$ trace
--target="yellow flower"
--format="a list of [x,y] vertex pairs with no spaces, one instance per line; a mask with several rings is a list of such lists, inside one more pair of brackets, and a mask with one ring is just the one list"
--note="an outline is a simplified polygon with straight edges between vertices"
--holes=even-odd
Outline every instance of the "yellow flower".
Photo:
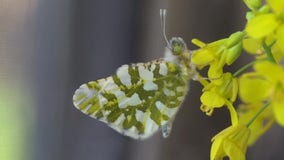
[[260,39],[271,36],[271,35],[275,36],[276,44],[275,44],[283,53],[284,51],[284,19],[283,21],[284,13],[284,1],[282,0],[267,0],[268,4],[271,8],[273,12],[264,13],[260,14],[262,13],[256,15],[250,19],[249,20],[246,26],[246,31],[249,36],[256,39]]
[[223,73],[223,68],[225,64],[230,65],[238,58],[241,52],[242,46],[242,39],[244,38],[245,34],[242,32],[237,32],[233,34],[228,38],[227,38],[212,42],[213,43],[206,44],[194,38],[191,42],[200,47],[200,49],[193,51],[192,60],[191,58],[192,63],[198,67],[200,69],[208,65],[210,66],[208,72],[208,77],[211,79],[215,79],[220,77]]
[[[218,78],[223,72],[223,68],[224,62],[221,61],[219,56],[218,55],[222,47],[226,40],[224,39],[219,40],[208,44],[206,44],[196,39],[193,39],[192,42],[202,48],[199,49],[194,51],[192,57],[191,62],[195,65],[200,69],[208,65],[210,65],[209,71],[211,68],[211,74],[209,77],[217,75]],[[215,71],[216,73],[212,72]]]
[[[243,40],[243,47],[246,51],[248,53],[256,56],[257,59],[267,59],[267,55],[264,50],[262,46],[263,43],[262,40],[258,39],[251,38],[247,38]],[[271,47],[271,51],[274,58],[278,63],[281,62],[284,56],[284,52],[282,52],[277,44],[277,43]],[[275,36],[276,35],[271,35],[267,37],[266,38],[266,44],[271,44],[276,39]]]
[[266,61],[260,62],[254,65],[255,72],[247,73],[243,75],[240,79],[240,91],[239,93],[242,101],[248,104],[254,104],[266,102],[269,102],[274,114],[276,120],[280,125],[284,126],[284,69],[281,65],[273,63]]
[[202,103],[201,110],[207,114],[207,115],[211,115],[213,113],[214,109],[215,108],[219,108],[230,103],[229,105],[230,105],[236,100],[238,89],[238,84],[237,79],[233,77],[231,73],[224,73],[221,78],[215,80],[211,80],[211,82],[206,83],[203,90],[203,94],[202,94],[200,99]]
[[[258,139],[261,136],[271,127],[274,122],[274,120],[273,113],[271,108],[268,108],[260,114],[250,125],[249,128],[251,131],[251,133],[248,142],[248,146],[250,146],[254,144]],[[257,113],[263,105],[264,104],[259,103],[258,104],[244,105],[244,104],[239,106],[238,108],[239,122],[240,124],[247,125]]]
[[212,138],[213,143],[211,147],[210,159],[213,160],[219,160],[224,158],[225,157],[229,157],[230,160],[246,160],[245,156],[247,147],[247,143],[250,135],[250,129],[243,125],[238,124],[238,125],[228,127]]

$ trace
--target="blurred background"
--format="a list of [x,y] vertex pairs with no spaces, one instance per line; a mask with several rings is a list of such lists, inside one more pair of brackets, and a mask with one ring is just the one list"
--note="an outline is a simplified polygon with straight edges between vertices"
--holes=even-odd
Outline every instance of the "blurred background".
[[[130,0],[0,0],[0,160],[145,160],[184,160],[188,159],[201,160],[209,159],[211,137],[226,127],[230,125],[227,109],[218,109],[212,117],[208,117],[198,109],[200,105],[199,99],[201,86],[196,82],[191,82],[191,87],[186,99],[175,121],[172,133],[169,138],[163,139],[160,132],[145,141],[138,141],[122,136],[104,124],[83,114],[73,107],[72,100],[73,92],[83,83],[113,74],[118,67],[124,64],[148,61],[162,57],[165,45],[161,32],[159,12],[160,7],[168,9],[167,26],[168,37],[177,36],[183,37],[191,50],[196,48],[189,42],[193,38],[198,38],[206,42],[213,41],[227,36],[234,31],[242,30],[245,23],[246,6],[239,0]],[[284,159],[284,131],[276,125],[267,133],[252,147],[248,149],[247,158],[253,160]],[[240,67],[246,61],[247,57],[242,57],[232,69]]]

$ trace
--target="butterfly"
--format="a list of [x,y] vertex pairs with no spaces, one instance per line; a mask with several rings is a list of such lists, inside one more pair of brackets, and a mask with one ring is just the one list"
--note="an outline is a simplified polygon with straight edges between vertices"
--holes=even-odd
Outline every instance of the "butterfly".
[[[181,105],[184,100],[189,88],[189,80],[196,74],[194,67],[190,62],[191,52],[187,49],[186,44],[182,38],[178,37],[174,37],[168,42],[166,38],[167,45],[165,55],[163,58],[145,63],[139,63],[127,65],[123,65],[119,67],[114,75],[93,81],[88,82],[80,86],[75,92],[73,98],[73,103],[75,107],[85,114],[101,121],[120,133],[135,139],[144,139],[149,137],[159,130],[161,130],[164,137],[169,136],[175,117]],[[166,11],[161,11],[164,15]]]

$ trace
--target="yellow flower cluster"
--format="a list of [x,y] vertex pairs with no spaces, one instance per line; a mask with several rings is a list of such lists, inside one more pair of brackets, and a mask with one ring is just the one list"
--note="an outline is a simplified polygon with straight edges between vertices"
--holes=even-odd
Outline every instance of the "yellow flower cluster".
[[272,63],[268,61],[264,61],[254,64],[254,72],[247,73],[243,74],[240,78],[240,92],[239,92],[241,100],[246,104],[245,110],[242,110],[243,115],[240,115],[240,119],[243,121],[248,121],[248,115],[255,113],[263,106],[269,107],[269,109],[266,109],[262,115],[258,117],[258,119],[249,127],[253,128],[252,134],[253,132],[254,136],[252,136],[251,145],[256,140],[270,127],[272,123],[276,120],[276,122],[282,126],[284,126],[284,68],[278,64]]
[[270,44],[275,43],[271,49],[274,57],[278,63],[284,56],[284,18],[284,0],[267,0],[267,5],[262,6],[258,5],[262,1],[258,0],[247,0],[248,6],[251,6],[252,11],[248,13],[252,16],[249,16],[247,24],[245,30],[248,34],[249,38],[244,41],[244,47],[249,53],[256,54],[260,54],[265,53],[265,49],[262,48],[263,43]]
[[241,52],[242,48],[242,39],[244,38],[245,34],[244,32],[237,32],[233,34],[228,38],[223,39],[207,44],[206,44],[197,39],[193,39],[192,42],[193,43],[199,47],[201,48],[199,49],[194,52],[191,60],[193,64],[197,66],[200,70],[204,67],[209,65],[208,76],[211,79],[216,79],[221,77],[223,73],[223,68],[225,64],[227,65],[231,65],[239,56]]
[[208,78],[201,78],[200,82],[203,86],[203,93],[200,98],[202,104],[200,108],[204,112],[208,115],[212,115],[215,108],[220,108],[226,105],[228,109],[231,116],[231,121],[232,125],[218,134],[212,138],[211,159],[221,159],[227,156],[231,159],[241,160],[245,159],[245,155],[248,141],[250,133],[250,129],[243,125],[239,125],[237,113],[233,105],[237,97],[238,93],[238,82],[237,78],[232,73],[228,72],[223,73],[223,67],[226,65],[231,65],[239,56],[242,50],[243,46],[243,40],[245,37],[245,32],[235,32],[230,37],[206,44],[196,39],[193,39],[192,42],[201,48],[193,52],[192,58],[192,62],[198,69],[202,69],[207,66],[209,66],[208,73]]
[[[247,13],[251,16],[247,16],[248,20],[245,30],[248,36],[243,42],[245,50],[249,53],[255,55],[257,60],[254,66],[254,71],[242,75],[239,79],[239,94],[244,105],[240,105],[238,112],[239,112],[239,121],[244,124],[247,123],[252,133],[247,144],[251,145],[263,134],[268,130],[275,121],[282,126],[284,126],[284,69],[281,65],[284,55],[284,0],[267,0],[267,4],[261,5],[261,0],[245,0],[247,6],[252,10]],[[250,122],[250,118],[256,115],[254,119]],[[257,114],[263,112],[259,115]]]
[[[228,38],[223,39],[207,44],[195,39],[191,41],[201,48],[193,52],[192,58],[192,62],[199,70],[209,65],[208,74],[208,80],[204,79],[200,80],[200,81],[204,87],[203,89],[203,93],[201,97],[201,103],[202,101],[201,110],[208,115],[212,115],[214,108],[219,108],[225,106],[231,107],[233,102],[236,100],[238,89],[237,79],[229,72],[223,74],[223,69],[224,65],[231,65],[239,56],[241,52],[242,48],[242,40],[245,35],[243,32],[236,32]],[[229,108],[230,112],[232,110]]]
[[[211,160],[220,159],[227,157],[232,160],[245,160],[247,146],[253,145],[258,139],[262,135],[276,122],[284,128],[284,67],[280,64],[284,57],[284,0],[267,0],[267,4],[263,4],[262,0],[244,0],[245,4],[251,10],[247,12],[247,23],[243,31],[239,31],[232,34],[227,38],[222,39],[209,43],[205,43],[195,38],[191,42],[200,48],[193,52],[191,61],[199,70],[208,69],[205,78],[198,78],[203,87],[203,92],[200,98],[201,104],[201,110],[210,116],[213,114],[214,109],[226,106],[230,114],[232,124],[212,138],[212,144],[210,158]],[[241,53],[244,50],[255,58],[252,62],[244,66],[234,73],[224,72],[224,66],[233,64]],[[236,110],[233,104],[238,96],[242,102]],[[242,73],[252,65],[254,70],[250,72]]]

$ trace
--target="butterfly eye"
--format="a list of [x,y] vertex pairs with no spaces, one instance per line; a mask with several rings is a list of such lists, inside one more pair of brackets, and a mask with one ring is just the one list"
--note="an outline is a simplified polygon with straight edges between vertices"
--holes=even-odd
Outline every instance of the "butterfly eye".
[[181,55],[186,49],[186,45],[183,39],[179,37],[173,37],[170,41],[170,47],[172,51],[173,54],[176,55]]

